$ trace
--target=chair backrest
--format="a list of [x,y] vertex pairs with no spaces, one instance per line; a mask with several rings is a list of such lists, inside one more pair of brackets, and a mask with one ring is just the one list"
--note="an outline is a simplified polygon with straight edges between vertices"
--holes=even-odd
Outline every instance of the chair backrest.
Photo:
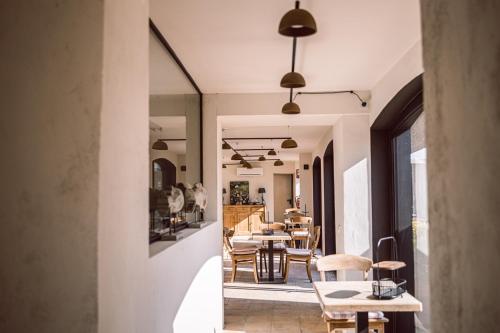
[[261,230],[268,229],[279,231],[283,231],[285,229],[285,225],[282,223],[272,223],[268,224],[263,224],[260,226]]
[[300,212],[300,209],[298,208],[287,208],[289,209],[285,209],[285,213],[287,214],[293,212]]
[[321,280],[324,281],[326,280],[325,273],[327,271],[350,270],[360,271],[363,272],[363,277],[366,282],[368,277],[368,273],[372,266],[372,260],[364,257],[352,255],[344,254],[333,254],[318,259],[316,263],[317,268],[320,273]]
[[228,233],[224,233],[223,238],[224,245],[226,249],[229,253],[232,253],[233,248],[230,242],[230,239]]
[[321,234],[321,227],[319,226],[315,226],[314,229],[314,239],[311,245],[312,255],[314,255],[315,251],[317,248]]
[[293,216],[289,218],[292,223],[297,223],[306,224],[304,223],[311,224],[312,222],[312,217],[298,216]]

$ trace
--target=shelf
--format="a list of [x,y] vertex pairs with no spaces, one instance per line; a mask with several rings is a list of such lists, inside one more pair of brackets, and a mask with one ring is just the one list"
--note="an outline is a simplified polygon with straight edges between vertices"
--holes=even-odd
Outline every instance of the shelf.
[[375,269],[379,269],[388,270],[392,271],[397,270],[401,268],[406,267],[406,264],[404,262],[396,261],[381,261],[383,262],[375,263],[374,263],[372,267]]

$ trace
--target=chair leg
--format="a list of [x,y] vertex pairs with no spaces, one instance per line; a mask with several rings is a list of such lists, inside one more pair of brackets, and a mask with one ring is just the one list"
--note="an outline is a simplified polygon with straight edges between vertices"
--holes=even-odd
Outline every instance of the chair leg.
[[268,271],[267,261],[267,257],[266,253],[263,253],[264,257],[264,263],[266,274]]
[[281,273],[283,272],[282,268],[283,264],[283,252],[280,252],[279,268],[278,272]]
[[288,277],[290,266],[290,258],[287,256],[285,268],[284,282],[287,283]]
[[233,283],[235,279],[237,267],[237,262],[234,260],[232,260],[232,270],[231,279],[231,283]]
[[306,261],[306,266],[307,274],[311,283],[312,283],[312,277],[310,263],[311,263],[310,259]]
[[255,283],[258,284],[259,282],[259,281],[257,273],[257,259],[256,255],[255,255],[252,261],[253,263],[253,272]]

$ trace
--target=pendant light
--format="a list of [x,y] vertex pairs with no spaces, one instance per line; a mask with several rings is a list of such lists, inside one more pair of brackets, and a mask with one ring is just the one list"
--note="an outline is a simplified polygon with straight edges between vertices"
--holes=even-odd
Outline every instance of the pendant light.
[[274,162],[274,166],[282,166],[285,164],[279,159]]
[[306,83],[304,78],[300,73],[292,71],[284,75],[282,79],[281,78],[280,86],[284,88],[300,88],[305,87]]
[[231,147],[227,142],[223,142],[222,147],[223,150],[227,150],[231,149]]
[[240,154],[236,152],[236,153],[231,156],[231,160],[241,160],[243,159],[241,155]]
[[244,166],[245,168],[252,169],[253,168],[251,164],[249,162],[245,161]]
[[[298,146],[297,142],[291,138],[283,141],[281,145],[281,148],[288,149],[297,148]],[[288,126],[288,134],[290,134],[290,126]]]
[[299,105],[293,102],[289,102],[285,104],[284,104],[282,108],[282,113],[285,114],[298,114],[301,112],[300,109]]
[[239,163],[242,165],[244,165],[246,161],[242,159],[242,161],[241,159]]
[[266,159],[264,155],[263,155],[259,157],[258,160],[259,161],[265,161]]
[[168,150],[168,146],[166,142],[159,140],[158,140],[152,145],[152,149],[157,150]]
[[223,163],[222,168],[227,168],[226,164],[224,164]]
[[279,33],[285,36],[294,37],[302,37],[309,36],[317,32],[316,23],[313,16],[307,11],[299,8],[299,1],[296,1],[295,5],[295,9],[288,11],[282,18],[279,25]]
[[271,149],[270,151],[269,149],[268,156],[276,156],[277,154],[275,150],[274,149]]
[[297,148],[298,146],[297,142],[295,140],[291,139],[287,139],[282,142],[281,148],[288,149]]

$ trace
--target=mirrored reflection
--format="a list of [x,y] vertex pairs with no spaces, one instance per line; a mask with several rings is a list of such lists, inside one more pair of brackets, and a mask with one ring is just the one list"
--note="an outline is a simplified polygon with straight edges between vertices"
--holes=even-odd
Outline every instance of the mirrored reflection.
[[149,45],[150,77],[149,117],[150,136],[150,242],[158,240],[161,234],[169,233],[171,227],[182,228],[188,222],[194,221],[198,217],[192,212],[180,212],[172,214],[172,204],[168,204],[168,197],[172,198],[171,190],[173,186],[178,188],[187,187],[200,182],[201,159],[200,154],[200,105],[201,97],[173,58],[154,33],[150,31]]

